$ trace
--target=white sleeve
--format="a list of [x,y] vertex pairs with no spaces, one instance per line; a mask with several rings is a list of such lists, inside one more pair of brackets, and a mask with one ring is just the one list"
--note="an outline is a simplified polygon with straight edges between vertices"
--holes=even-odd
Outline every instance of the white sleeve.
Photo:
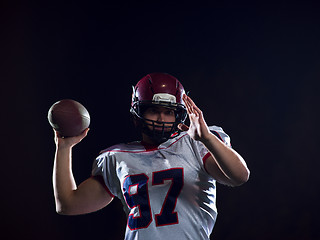
[[231,147],[231,141],[229,136],[225,133],[221,127],[215,126],[210,126],[209,129],[211,132],[212,133],[216,136],[222,141],[229,147]]
[[103,185],[107,192],[108,192],[113,196],[117,196],[118,191],[117,191],[119,183],[119,181],[116,174],[115,167],[115,160],[111,153],[109,152],[105,152],[101,154],[94,160],[92,168],[92,174],[91,172],[92,177],[96,178]]
[[[215,126],[210,126],[209,129],[215,136],[223,142],[229,147],[231,148],[231,146],[230,137],[225,133],[221,127]],[[198,146],[198,150],[201,158],[204,163],[205,161],[210,155],[208,155],[209,153],[208,149],[202,143],[198,141],[196,141]]]

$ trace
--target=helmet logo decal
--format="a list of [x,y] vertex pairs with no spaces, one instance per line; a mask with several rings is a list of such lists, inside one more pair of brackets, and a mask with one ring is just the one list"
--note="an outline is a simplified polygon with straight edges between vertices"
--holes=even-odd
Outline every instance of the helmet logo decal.
[[157,102],[166,102],[174,104],[176,103],[176,97],[173,95],[166,93],[157,93],[159,94],[154,94],[153,97],[152,101]]

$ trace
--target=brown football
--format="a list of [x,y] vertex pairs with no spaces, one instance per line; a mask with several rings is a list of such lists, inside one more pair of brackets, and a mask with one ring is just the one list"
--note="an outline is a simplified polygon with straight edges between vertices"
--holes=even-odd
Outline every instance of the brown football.
[[50,108],[48,112],[48,120],[51,126],[63,137],[71,137],[79,135],[87,128],[89,127],[90,121],[90,117],[89,113],[85,107],[77,101],[69,99],[63,99],[53,104]]

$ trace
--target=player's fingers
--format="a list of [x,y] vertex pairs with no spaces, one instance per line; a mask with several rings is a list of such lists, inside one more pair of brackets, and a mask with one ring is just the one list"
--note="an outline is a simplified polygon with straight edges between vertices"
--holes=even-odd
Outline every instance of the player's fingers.
[[56,145],[58,145],[62,138],[62,137],[57,130],[53,129],[54,133],[54,141]]
[[81,134],[75,137],[76,138],[80,140],[78,141],[80,141],[87,136],[88,132],[90,129],[88,128],[86,128]]
[[56,142],[58,137],[57,138],[57,133],[53,128],[54,138],[55,143]]
[[189,103],[192,107],[194,109],[199,112],[200,110],[191,98],[192,97],[186,96]]
[[84,137],[86,137],[90,129],[91,128],[86,128],[82,133],[81,135]]
[[194,103],[193,108],[196,115],[197,116],[201,116],[202,114],[202,112]]
[[192,111],[193,113],[196,108],[196,105],[195,104],[189,96],[187,96],[185,97],[186,101],[186,102],[189,107]]
[[192,109],[190,102],[187,96],[184,94],[183,97],[183,99],[185,103],[188,115],[189,114],[191,114],[193,112]]
[[54,136],[56,138],[60,138],[63,136],[60,135],[58,131],[53,128]]
[[202,112],[198,106],[197,108],[197,106],[192,99],[188,96],[186,96],[188,104],[190,105],[190,109],[191,107],[193,114],[194,112],[197,117],[202,115]]
[[186,109],[188,114],[191,114],[191,110],[189,105],[186,103],[185,102]]

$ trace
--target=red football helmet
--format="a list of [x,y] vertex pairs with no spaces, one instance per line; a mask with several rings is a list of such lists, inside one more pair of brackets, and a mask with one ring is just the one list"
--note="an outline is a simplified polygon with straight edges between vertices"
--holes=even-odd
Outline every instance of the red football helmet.
[[[152,73],[143,77],[136,85],[133,89],[131,108],[130,111],[139,122],[138,126],[140,127],[142,132],[146,134],[156,142],[160,143],[165,141],[172,137],[176,136],[179,131],[177,127],[179,123],[184,123],[187,113],[182,97],[185,92],[181,83],[174,77],[165,73]],[[175,114],[175,122],[161,122],[145,119],[143,116],[144,111],[150,106],[157,106],[166,107],[174,110]],[[157,127],[162,126],[162,131],[155,130],[155,123]],[[152,126],[151,129],[147,126]]]

